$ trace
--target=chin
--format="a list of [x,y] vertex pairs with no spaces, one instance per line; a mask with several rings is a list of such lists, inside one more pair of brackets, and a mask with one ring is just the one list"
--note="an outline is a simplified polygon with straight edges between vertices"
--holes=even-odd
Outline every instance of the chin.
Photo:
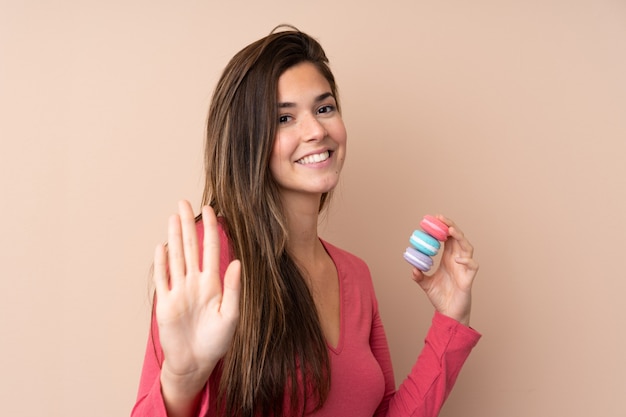
[[321,186],[319,191],[318,191],[320,194],[329,193],[333,191],[336,188],[338,184],[338,182],[336,182],[331,185],[330,184],[326,186],[322,187]]

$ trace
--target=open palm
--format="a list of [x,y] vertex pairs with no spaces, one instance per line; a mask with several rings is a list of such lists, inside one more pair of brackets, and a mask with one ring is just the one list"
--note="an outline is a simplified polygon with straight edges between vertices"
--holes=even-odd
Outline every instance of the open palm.
[[169,219],[167,247],[160,245],[156,248],[154,279],[157,297],[156,314],[161,344],[165,358],[162,371],[173,377],[186,381],[186,385],[197,385],[201,388],[209,377],[217,361],[224,356],[230,345],[237,325],[239,315],[240,261],[233,261],[226,270],[223,291],[219,274],[219,259],[220,247],[215,214],[210,207],[202,207],[204,231],[202,265],[200,265],[199,247],[194,216],[190,204],[183,200],[179,205],[179,213]]

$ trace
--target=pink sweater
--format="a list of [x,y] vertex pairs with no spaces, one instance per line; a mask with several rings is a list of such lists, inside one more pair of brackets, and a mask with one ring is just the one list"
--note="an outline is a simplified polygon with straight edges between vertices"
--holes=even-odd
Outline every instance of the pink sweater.
[[[434,315],[423,349],[411,371],[396,391],[391,360],[387,342],[379,311],[369,270],[365,262],[351,254],[323,241],[324,246],[336,265],[340,284],[341,306],[341,332],[337,347],[328,346],[331,363],[331,389],[327,400],[322,409],[312,416],[319,417],[335,417],[340,416],[369,417],[373,416],[408,417],[437,416],[444,402],[451,390],[464,362],[480,337],[476,331],[438,313]],[[163,360],[156,322],[153,317],[151,333],[155,338],[149,337],[136,403],[131,413],[132,417],[163,417],[167,416],[160,388],[160,364]],[[216,416],[215,405],[215,395],[218,382],[213,374],[202,396],[199,416]],[[221,277],[232,256],[228,253],[228,243],[225,233],[221,230]],[[199,240],[202,241],[202,228],[198,226]]]

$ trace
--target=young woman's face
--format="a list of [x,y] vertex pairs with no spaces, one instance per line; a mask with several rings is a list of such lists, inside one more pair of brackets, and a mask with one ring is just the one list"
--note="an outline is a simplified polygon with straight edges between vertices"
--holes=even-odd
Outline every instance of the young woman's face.
[[278,82],[278,100],[279,116],[277,133],[270,160],[270,169],[276,181],[283,190],[283,194],[294,193],[321,194],[330,191],[337,185],[345,157],[347,136],[344,124],[328,82],[312,63],[305,62],[290,68],[281,75]]

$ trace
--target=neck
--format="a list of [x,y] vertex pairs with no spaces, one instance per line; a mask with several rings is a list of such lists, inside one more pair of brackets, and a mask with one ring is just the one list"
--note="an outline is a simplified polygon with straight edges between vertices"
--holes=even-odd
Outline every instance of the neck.
[[319,205],[321,196],[309,195],[288,196],[283,195],[283,205],[287,217],[289,237],[288,248],[289,251],[298,263],[305,267],[315,262],[325,251],[319,239],[318,234]]

